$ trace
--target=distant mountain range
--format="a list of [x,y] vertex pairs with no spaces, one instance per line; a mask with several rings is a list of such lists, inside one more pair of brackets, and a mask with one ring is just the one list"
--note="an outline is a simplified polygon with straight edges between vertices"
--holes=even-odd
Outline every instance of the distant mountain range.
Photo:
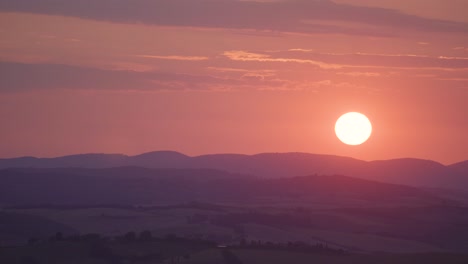
[[27,157],[7,159],[0,159],[0,169],[11,168],[108,168],[130,166],[149,168],[202,169],[211,169],[220,170],[235,174],[250,175],[265,178],[276,178],[315,175],[343,175],[382,182],[422,187],[468,189],[468,161],[446,166],[433,161],[416,159],[399,159],[368,162],[347,157],[302,153],[267,153],[254,155],[226,154],[205,155],[192,157],[174,151],[156,151],[134,156],[129,156],[117,154],[88,154],[74,155],[55,158],[43,158]]

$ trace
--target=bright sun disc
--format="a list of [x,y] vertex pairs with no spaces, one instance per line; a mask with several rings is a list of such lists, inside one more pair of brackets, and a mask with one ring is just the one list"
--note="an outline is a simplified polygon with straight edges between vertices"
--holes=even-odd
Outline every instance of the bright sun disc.
[[367,141],[370,136],[372,132],[372,127],[371,123],[368,118],[364,115],[360,113],[354,112],[350,112],[341,116],[337,121],[335,125],[335,132],[339,140],[346,144],[351,145],[359,145]]

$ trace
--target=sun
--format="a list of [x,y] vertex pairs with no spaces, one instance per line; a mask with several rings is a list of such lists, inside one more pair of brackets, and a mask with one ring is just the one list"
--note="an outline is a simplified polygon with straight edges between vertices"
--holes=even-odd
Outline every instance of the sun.
[[341,116],[337,121],[335,125],[335,132],[339,140],[348,145],[360,145],[368,140],[372,132],[372,125],[368,118],[364,115],[360,113],[356,112],[350,112]]

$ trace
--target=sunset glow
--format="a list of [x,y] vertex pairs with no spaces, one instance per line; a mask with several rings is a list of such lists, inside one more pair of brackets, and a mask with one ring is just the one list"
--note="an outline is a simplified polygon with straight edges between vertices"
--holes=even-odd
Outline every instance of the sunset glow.
[[[64,1],[55,7],[45,0],[0,1],[0,157],[36,156],[51,157],[76,153],[122,153],[132,155],[155,150],[170,149],[193,155],[214,153],[308,152],[348,156],[368,160],[413,157],[436,160],[448,165],[468,158],[468,21],[466,1],[444,0],[387,0],[377,1],[363,0],[257,1],[153,0],[123,1],[103,0]],[[351,109],[357,109],[372,118],[372,124],[380,130],[372,136],[372,144],[363,144],[357,152],[338,141],[332,130],[337,117]]]

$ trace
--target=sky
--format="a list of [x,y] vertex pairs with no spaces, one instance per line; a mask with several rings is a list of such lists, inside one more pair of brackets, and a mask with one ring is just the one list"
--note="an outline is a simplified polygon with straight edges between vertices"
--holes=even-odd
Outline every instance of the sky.
[[[391,159],[408,157],[435,160],[446,165],[468,159],[468,1],[462,0],[154,0],[0,0],[0,157],[38,156],[49,157],[81,153],[121,153],[132,155],[155,150],[174,150],[190,155],[217,153],[304,152],[347,156],[367,160]],[[352,111],[362,112],[372,121],[373,134],[367,142],[358,146],[348,146],[337,140],[333,126],[340,115]]]

